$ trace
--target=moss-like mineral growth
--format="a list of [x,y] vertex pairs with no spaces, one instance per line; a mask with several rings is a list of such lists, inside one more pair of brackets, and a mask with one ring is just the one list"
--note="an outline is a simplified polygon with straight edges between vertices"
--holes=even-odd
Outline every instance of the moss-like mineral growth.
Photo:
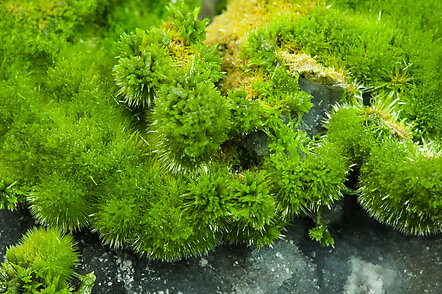
[[76,274],[81,283],[76,292],[69,284],[74,275],[74,268],[78,262],[78,254],[75,247],[75,243],[72,237],[68,235],[62,235],[60,231],[56,228],[48,229],[38,229],[34,228],[27,233],[17,245],[9,247],[6,252],[6,260],[0,268],[0,293],[69,293],[86,294],[91,292],[95,278],[93,273],[83,276]]
[[[441,175],[440,152],[441,117],[439,51],[440,1],[359,1],[295,1],[233,0],[228,2],[226,10],[212,21],[198,19],[197,1],[98,0],[78,1],[37,0],[25,1],[11,0],[0,3],[0,88],[0,208],[15,209],[20,203],[28,207],[38,223],[68,232],[89,228],[98,234],[104,243],[116,248],[129,248],[150,259],[175,260],[205,253],[221,243],[243,243],[259,246],[273,244],[295,217],[309,217],[316,223],[309,232],[310,237],[324,245],[335,245],[323,215],[351,189],[363,207],[379,221],[407,233],[421,235],[440,232]],[[302,81],[308,81],[321,89],[339,89],[339,98],[319,99],[301,90]],[[310,137],[301,129],[307,115],[323,116],[325,131]],[[330,113],[317,113],[318,108]]]

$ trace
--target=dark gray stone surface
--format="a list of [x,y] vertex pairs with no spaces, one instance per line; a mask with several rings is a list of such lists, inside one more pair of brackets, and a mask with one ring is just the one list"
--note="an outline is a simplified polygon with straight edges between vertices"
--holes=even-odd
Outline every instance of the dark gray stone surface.
[[344,93],[344,89],[339,85],[326,85],[312,81],[300,76],[298,81],[301,89],[313,96],[311,102],[313,105],[309,111],[303,115],[300,126],[301,130],[306,132],[310,137],[314,137],[315,135],[325,131],[325,129],[322,125],[324,120],[326,117],[326,113],[331,111],[333,105],[340,101]]
[[250,152],[250,155],[252,160],[257,162],[269,154],[269,150],[268,146],[270,142],[269,141],[267,134],[261,131],[251,133],[247,135],[242,139],[241,143],[244,148]]
[[[309,239],[308,231],[314,224],[309,220],[298,220],[287,230],[285,238],[276,242],[272,248],[267,247],[260,249],[241,245],[231,246],[220,246],[206,256],[188,259],[171,263],[144,260],[126,250],[112,250],[101,244],[97,236],[87,231],[81,232],[75,235],[82,255],[77,271],[82,274],[94,271],[97,277],[96,283],[93,290],[93,294],[110,293],[132,294],[151,293],[183,293],[207,294],[212,293],[343,293],[398,293],[402,294],[429,293],[440,293],[442,277],[442,240],[441,236],[419,237],[407,236],[375,222],[363,211],[352,196],[345,196],[343,203],[343,215],[330,226],[330,230],[335,239],[335,248],[324,247]],[[26,210],[11,212],[4,210],[0,212],[0,260],[3,260],[7,246],[16,243],[24,232],[33,225],[31,218]]]

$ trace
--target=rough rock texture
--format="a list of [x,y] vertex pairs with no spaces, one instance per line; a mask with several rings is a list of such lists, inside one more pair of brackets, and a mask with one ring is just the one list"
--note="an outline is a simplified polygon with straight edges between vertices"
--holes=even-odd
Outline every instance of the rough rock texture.
[[[343,200],[339,200],[334,203],[331,209],[328,209],[326,206],[323,210],[321,214],[321,221],[322,221],[327,224],[330,224],[342,221],[342,219],[344,216],[344,202]],[[314,215],[313,218],[315,220],[316,215]]]
[[251,133],[247,135],[242,139],[241,144],[245,149],[249,151],[250,155],[252,161],[258,162],[261,159],[269,154],[268,144],[270,143],[267,136],[264,132],[260,131],[257,132]]
[[[271,248],[258,249],[241,245],[232,246],[222,245],[206,256],[188,259],[173,263],[151,262],[137,258],[131,251],[112,250],[102,245],[96,235],[86,231],[76,234],[82,257],[77,271],[82,274],[94,271],[97,277],[96,283],[93,289],[93,294],[111,293],[125,294],[168,293],[197,294],[226,293],[283,293],[390,293],[394,294],[439,293],[442,281],[442,236],[418,237],[406,236],[374,221],[361,209],[352,196],[345,196],[343,204],[344,215],[331,226],[330,230],[336,241],[335,248],[324,247],[309,239],[308,230],[314,223],[295,220],[294,224],[286,233],[286,237],[278,242]],[[0,213],[0,260],[4,259],[6,246],[16,243],[27,229],[33,225],[32,219],[26,210],[15,212],[3,210]]]
[[300,75],[299,81],[300,89],[312,95],[313,97],[311,101],[313,105],[309,112],[303,115],[301,122],[300,129],[306,132],[311,137],[324,131],[322,124],[326,116],[326,112],[330,112],[334,104],[340,101],[344,93],[343,87],[339,84],[331,85],[322,84],[305,78]]

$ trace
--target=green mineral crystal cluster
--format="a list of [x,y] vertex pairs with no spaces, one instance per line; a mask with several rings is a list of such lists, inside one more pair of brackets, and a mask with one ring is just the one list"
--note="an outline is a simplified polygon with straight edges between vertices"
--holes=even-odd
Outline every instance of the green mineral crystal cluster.
[[[346,195],[357,199],[367,212],[379,221],[408,234],[421,235],[441,233],[442,227],[442,186],[440,69],[440,1],[401,1],[275,0],[271,4],[263,0],[231,0],[215,20],[199,19],[199,1],[39,0],[4,0],[0,8],[0,208],[28,207],[38,223],[65,233],[86,229],[96,232],[104,242],[115,248],[129,248],[150,259],[174,260],[203,254],[223,243],[243,243],[260,246],[271,245],[296,218],[312,219],[311,238],[325,245],[335,244],[323,215]],[[340,91],[342,98],[332,105],[323,105],[327,110],[322,121],[325,131],[309,136],[301,126],[314,105],[311,95],[300,89],[300,79]],[[68,281],[69,274],[62,273],[57,283]],[[254,138],[261,138],[259,143],[248,144]]]
[[[6,252],[6,261],[0,266],[0,293],[9,293],[13,294],[18,293],[51,293],[66,294],[70,293],[79,294],[90,294],[95,280],[95,276],[93,272],[83,276],[74,272],[74,268],[78,261],[78,254],[75,247],[76,246],[72,236],[68,235],[62,235],[59,229],[55,228],[47,229],[38,229],[34,228],[29,231],[16,246],[9,247]],[[69,283],[75,278],[80,283],[76,292]]]

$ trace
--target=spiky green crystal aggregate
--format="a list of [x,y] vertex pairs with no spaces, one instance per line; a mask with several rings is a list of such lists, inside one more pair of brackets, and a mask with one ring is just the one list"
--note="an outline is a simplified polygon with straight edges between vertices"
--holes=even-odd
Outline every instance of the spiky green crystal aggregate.
[[[321,219],[321,212],[340,200],[349,171],[360,171],[358,200],[366,210],[380,221],[404,232],[418,235],[440,232],[440,163],[438,139],[440,120],[434,112],[441,100],[430,81],[438,80],[434,66],[437,55],[431,28],[409,19],[410,28],[399,22],[392,5],[385,4],[388,22],[380,23],[349,12],[342,17],[348,2],[332,1],[334,6],[319,5],[306,15],[282,16],[250,34],[242,49],[205,44],[207,20],[197,21],[198,9],[179,3],[167,9],[163,2],[140,6],[139,0],[123,1],[36,1],[11,1],[0,4],[2,35],[0,70],[2,97],[0,104],[0,177],[15,179],[0,192],[0,204],[13,208],[27,195],[27,203],[38,222],[67,232],[90,226],[111,247],[127,247],[148,258],[170,260],[203,254],[222,242],[271,245],[295,216],[310,216],[317,222],[309,236],[325,245],[334,245],[328,227]],[[321,138],[309,138],[299,128],[300,119],[311,107],[310,96],[299,89],[298,76],[346,88],[343,101],[334,107],[326,124],[327,134]],[[243,146],[244,138],[257,132],[267,135],[269,145],[267,155],[258,158],[251,156]],[[242,56],[237,65],[242,72],[237,78],[239,87],[226,88],[230,68],[225,63],[234,57]],[[349,77],[338,80],[334,71],[312,65],[306,54],[314,56],[322,65],[350,72]],[[370,107],[361,105],[361,81],[374,98]],[[411,140],[419,141],[424,136],[433,137],[433,147],[424,152]],[[369,16],[371,7],[353,0],[350,11],[359,9]],[[421,41],[424,51],[407,41],[411,35]],[[142,14],[124,14],[128,7],[144,9]],[[427,15],[427,10],[419,8],[413,16]],[[301,56],[297,69],[292,62]],[[300,62],[307,62],[306,68],[299,68]],[[404,1],[413,6],[420,1]],[[54,10],[43,9],[46,2]]]
[[367,162],[362,166],[360,180],[361,185],[359,201],[369,214],[381,222],[391,226],[407,234],[420,235],[426,235],[439,232],[442,225],[442,217],[440,213],[442,206],[442,159],[438,157],[429,157],[414,145],[408,142],[399,142],[388,140],[373,148]]
[[76,275],[81,279],[79,290],[75,292],[69,284],[74,274],[74,268],[78,262],[78,254],[74,240],[70,235],[63,235],[57,228],[45,229],[38,229],[34,228],[27,232],[18,245],[9,247],[6,252],[6,260],[0,268],[0,293],[90,293],[96,276],[92,273],[85,276]]

